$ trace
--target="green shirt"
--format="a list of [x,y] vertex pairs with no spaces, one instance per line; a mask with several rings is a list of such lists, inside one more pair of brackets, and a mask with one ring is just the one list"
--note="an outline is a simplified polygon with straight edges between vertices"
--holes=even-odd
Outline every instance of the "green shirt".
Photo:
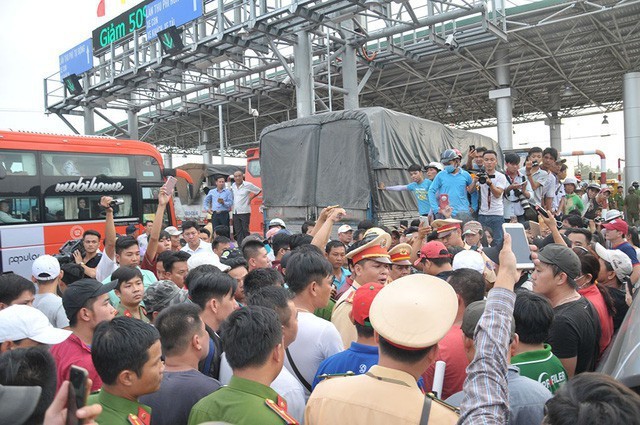
[[[133,316],[125,306],[120,303],[119,302],[116,309],[117,311],[116,317],[133,317]],[[143,307],[139,305],[138,307],[140,318],[144,323],[150,323],[150,321],[147,316],[146,312]]]
[[151,407],[130,400],[113,395],[103,389],[96,394],[90,395],[87,402],[89,404],[100,404],[102,407],[102,412],[98,417],[96,421],[99,425],[131,425],[128,419],[130,414],[135,415],[139,418],[142,423],[146,424],[150,424],[151,411]]
[[568,380],[567,374],[560,360],[552,353],[550,345],[544,344],[543,350],[537,350],[521,353],[511,358],[511,364],[517,366],[520,370],[520,375],[533,379],[544,385],[551,393],[555,393],[561,385]]
[[577,209],[581,212],[581,215],[584,210],[584,206],[582,200],[577,194],[573,193],[571,194],[567,194],[566,197],[564,214],[569,214],[572,210]]
[[278,395],[273,389],[257,382],[241,378],[233,375],[230,380],[228,385],[205,397],[195,404],[191,411],[188,424],[195,425],[210,421],[218,421],[238,425],[281,425],[285,422],[264,403],[269,399],[277,403]]
[[638,214],[639,210],[640,197],[637,192],[632,192],[627,195],[625,199],[625,206],[628,214]]
[[612,195],[609,200],[609,203],[611,207],[620,210],[618,211],[623,211],[624,207],[624,199],[622,195],[618,193]]
[[331,321],[331,317],[333,310],[335,306],[335,301],[334,301],[330,299],[329,302],[326,307],[322,308],[319,308],[314,311],[314,315],[328,321]]

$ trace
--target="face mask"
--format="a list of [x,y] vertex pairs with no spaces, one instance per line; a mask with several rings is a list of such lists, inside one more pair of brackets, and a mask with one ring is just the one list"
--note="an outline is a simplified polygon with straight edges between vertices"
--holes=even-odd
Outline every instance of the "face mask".
[[447,173],[453,173],[455,170],[455,166],[453,165],[446,165],[444,168]]

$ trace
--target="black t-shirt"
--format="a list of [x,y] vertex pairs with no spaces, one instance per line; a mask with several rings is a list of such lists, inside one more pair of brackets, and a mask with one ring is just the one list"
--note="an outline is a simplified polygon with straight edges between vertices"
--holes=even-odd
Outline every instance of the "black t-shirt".
[[210,348],[208,357],[199,362],[198,368],[200,372],[217,380],[219,379],[221,359],[222,352],[223,352],[221,339],[220,336],[207,325],[205,325],[205,328],[210,337]]
[[613,318],[614,332],[618,332],[617,331],[621,325],[629,307],[626,303],[625,296],[625,292],[621,289],[613,287],[606,287],[613,300],[616,312]]
[[550,330],[548,341],[554,353],[559,359],[577,357],[575,374],[594,370],[599,352],[599,342],[601,331],[597,313],[591,303],[582,296],[579,300],[563,304],[554,308],[554,318]]
[[96,268],[98,264],[100,261],[102,255],[103,254],[99,253],[97,255],[84,264],[89,268]]

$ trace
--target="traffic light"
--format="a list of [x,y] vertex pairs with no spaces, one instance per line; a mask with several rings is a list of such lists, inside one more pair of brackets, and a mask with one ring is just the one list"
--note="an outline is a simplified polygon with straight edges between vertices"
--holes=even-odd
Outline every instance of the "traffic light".
[[80,78],[75,74],[71,74],[63,79],[63,83],[68,92],[73,95],[77,95],[82,94],[83,90],[80,82]]
[[179,53],[184,49],[184,45],[182,41],[182,30],[178,30],[176,26],[172,26],[164,30],[157,33],[159,38],[164,52],[170,55],[174,55]]

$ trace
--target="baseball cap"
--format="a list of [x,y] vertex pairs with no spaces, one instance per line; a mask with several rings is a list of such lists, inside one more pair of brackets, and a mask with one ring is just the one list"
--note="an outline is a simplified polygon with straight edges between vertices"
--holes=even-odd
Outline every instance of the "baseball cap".
[[597,243],[595,245],[595,250],[598,256],[611,265],[617,277],[621,282],[626,278],[630,276],[633,270],[631,259],[623,252],[617,249],[611,250],[606,249],[601,244]]
[[616,218],[609,222],[605,223],[602,224],[602,227],[607,230],[617,230],[621,232],[625,235],[627,234],[628,230],[628,224],[623,220],[619,218]]
[[338,233],[345,233],[353,230],[350,225],[344,224],[346,225],[341,225],[338,229]]
[[132,234],[137,231],[137,227],[135,225],[131,224],[126,227],[126,234],[128,235]]
[[69,285],[84,277],[85,277],[84,268],[80,264],[72,263],[68,263],[61,265],[61,268],[64,272],[62,280],[66,285]]
[[32,265],[32,276],[37,279],[47,281],[56,279],[60,274],[61,269],[59,261],[51,255],[41,255],[36,259]]
[[450,258],[451,255],[444,244],[436,239],[425,244],[421,248],[420,253],[418,259],[414,262],[414,266],[420,263],[422,259],[427,259]]
[[211,251],[201,252],[191,255],[187,261],[188,269],[190,271],[199,266],[205,264],[210,264],[215,266],[223,272],[229,271],[230,267],[221,263],[219,257],[215,253]]
[[572,185],[577,186],[577,179],[573,177],[566,177],[563,183],[565,185],[570,184],[574,184]]
[[69,285],[63,294],[62,298],[62,302],[66,315],[70,320],[85,305],[88,300],[110,292],[110,291],[114,290],[118,282],[117,280],[104,284],[97,280],[92,278],[83,278]]
[[600,184],[593,182],[594,183],[590,183],[587,185],[587,189],[595,189],[600,190],[601,188]]
[[456,254],[453,258],[452,267],[454,271],[462,268],[466,268],[471,269],[483,274],[485,266],[484,260],[481,254],[475,251],[471,250],[464,250]]
[[612,210],[608,210],[605,215],[605,222],[609,222],[617,218],[622,218],[622,214],[619,210],[615,209],[610,209]]
[[25,422],[31,415],[37,406],[42,390],[40,386],[10,386],[0,385],[0,423],[11,423],[20,424]]
[[268,225],[269,228],[275,226],[281,226],[282,228],[286,228],[286,226],[283,220],[279,218],[275,218],[271,220],[270,221]]
[[0,311],[0,342],[11,341],[16,341],[27,338],[42,344],[52,345],[60,343],[67,339],[71,332],[70,331],[53,327],[46,316],[39,310],[33,307],[22,305],[14,305]]
[[475,221],[470,221],[466,223],[465,224],[463,228],[463,236],[467,234],[477,234],[481,232],[482,232],[483,228],[481,224],[479,222]]
[[434,161],[432,162],[431,162],[425,166],[425,170],[428,170],[429,168],[433,168],[439,171],[441,171],[444,169],[442,164],[439,162]]
[[[486,301],[483,300],[473,302],[466,307],[463,317],[463,320],[461,325],[461,329],[465,336],[469,338],[473,338],[476,327],[481,318],[486,306]],[[515,320],[511,319],[510,336],[512,340],[515,333]]]
[[179,288],[175,283],[169,280],[162,280],[153,283],[146,289],[143,299],[146,311],[149,315],[154,312],[158,312],[172,305],[183,303],[188,299],[188,292]]
[[553,243],[546,246],[539,252],[538,257],[541,262],[557,266],[562,272],[566,273],[571,280],[581,275],[581,263],[579,257],[570,248],[557,244]]
[[355,291],[352,301],[353,308],[352,309],[352,316],[354,321],[359,324],[370,327],[369,315],[371,304],[376,296],[384,286],[379,283],[372,282],[363,285]]
[[[371,305],[369,313],[371,324],[378,334],[391,344],[399,348],[409,350],[424,349],[432,346],[444,337],[454,322],[457,311],[457,296],[451,285],[438,277],[422,274],[414,274],[399,278],[384,287],[375,297]],[[415,320],[418,316],[422,320]]]
[[174,226],[169,226],[164,229],[170,236],[177,236],[182,234],[183,233]]

